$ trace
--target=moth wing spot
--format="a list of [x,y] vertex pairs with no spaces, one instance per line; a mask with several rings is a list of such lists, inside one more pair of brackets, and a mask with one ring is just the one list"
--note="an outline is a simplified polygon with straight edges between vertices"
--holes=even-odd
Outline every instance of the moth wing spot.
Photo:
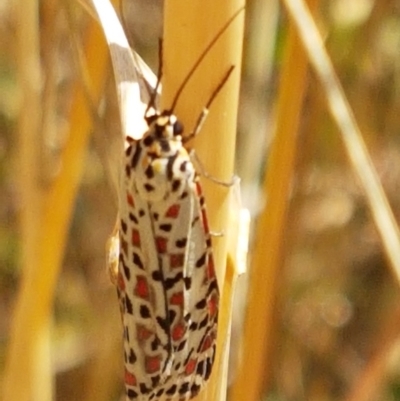
[[171,268],[180,268],[184,266],[184,254],[171,254],[170,257],[170,264]]
[[183,305],[184,297],[183,292],[179,292],[174,294],[170,297],[170,301],[169,299],[171,305],[176,305],[180,306]]
[[156,243],[156,247],[158,252],[162,254],[167,252],[167,249],[168,239],[163,237],[157,237],[155,241]]
[[127,370],[126,368],[125,370],[125,383],[128,385],[132,386],[136,386],[137,384],[137,380],[135,375]]
[[159,371],[161,366],[161,361],[162,357],[159,355],[152,357],[147,357],[145,363],[145,369],[147,373],[154,373]]
[[141,240],[139,231],[135,229],[133,229],[132,232],[131,241],[132,245],[139,248],[141,245]]
[[145,299],[149,297],[149,286],[147,280],[147,278],[143,276],[137,276],[136,281],[135,293],[138,297],[143,298]]

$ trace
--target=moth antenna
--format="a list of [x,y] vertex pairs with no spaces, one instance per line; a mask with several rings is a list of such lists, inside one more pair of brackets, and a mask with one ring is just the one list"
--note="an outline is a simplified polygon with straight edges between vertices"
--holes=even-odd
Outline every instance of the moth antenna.
[[171,114],[175,108],[181,94],[183,90],[192,76],[199,66],[207,54],[230,25],[236,18],[245,8],[244,6],[238,9],[218,32],[213,39],[203,51],[191,69],[188,73],[180,86],[177,91],[172,103],[170,110]]

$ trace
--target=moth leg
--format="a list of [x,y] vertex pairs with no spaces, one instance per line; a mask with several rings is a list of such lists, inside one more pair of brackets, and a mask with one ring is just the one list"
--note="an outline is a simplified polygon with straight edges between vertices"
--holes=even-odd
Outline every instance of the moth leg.
[[203,164],[197,155],[194,149],[191,149],[189,153],[190,157],[194,161],[196,165],[200,175],[213,182],[219,185],[221,185],[225,187],[230,187],[234,186],[239,178],[235,175],[228,181],[219,180],[219,179],[213,176],[209,173],[206,170]]
[[210,231],[210,233],[209,233],[211,237],[215,237],[220,238],[225,236],[225,235],[224,231],[217,231],[219,232]]
[[116,286],[117,284],[118,273],[119,259],[120,243],[119,238],[119,219],[118,217],[116,223],[111,235],[108,239],[106,245],[106,266],[111,283]]

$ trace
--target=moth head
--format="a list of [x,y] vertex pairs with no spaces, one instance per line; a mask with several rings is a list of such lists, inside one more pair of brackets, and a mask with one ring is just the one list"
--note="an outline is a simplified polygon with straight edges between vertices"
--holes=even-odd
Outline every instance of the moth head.
[[172,114],[168,111],[164,111],[162,114],[151,117],[148,120],[149,125],[153,128],[156,137],[160,139],[164,138],[169,139],[180,137],[183,131],[183,126],[174,114]]

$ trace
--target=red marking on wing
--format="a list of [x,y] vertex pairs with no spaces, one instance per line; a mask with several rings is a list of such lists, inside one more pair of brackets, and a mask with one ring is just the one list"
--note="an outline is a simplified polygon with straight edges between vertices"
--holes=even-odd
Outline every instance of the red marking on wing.
[[218,300],[214,297],[212,297],[208,302],[208,308],[210,316],[214,316],[217,311],[218,307]]
[[211,336],[207,336],[204,341],[202,345],[202,347],[201,352],[205,352],[207,350],[212,346],[214,342]]
[[132,231],[131,242],[133,246],[140,247],[141,243],[140,234],[138,230],[134,229]]
[[143,326],[137,325],[137,337],[139,341],[146,340],[154,333]]
[[203,227],[206,233],[209,233],[209,228],[207,216],[204,208],[203,210],[202,208],[202,212],[201,210],[202,217]]
[[117,283],[118,288],[122,291],[126,290],[125,289],[125,281],[123,276],[121,272],[118,272]]
[[160,237],[156,237],[156,239],[155,239],[157,251],[160,253],[166,253],[167,249],[167,245],[168,241],[166,238]]
[[137,384],[137,380],[135,375],[131,373],[127,370],[125,370],[125,383],[128,385],[135,386]]
[[185,374],[187,375],[191,375],[195,370],[197,363],[198,362],[194,359],[190,359],[186,365],[185,370]]
[[182,305],[183,303],[183,292],[173,294],[170,298],[170,304],[175,305]]
[[129,193],[127,193],[127,201],[130,206],[135,207],[134,199],[132,195]]
[[170,206],[165,215],[165,217],[176,218],[177,218],[179,214],[180,206],[179,204],[175,204],[171,206]]
[[209,255],[207,269],[207,276],[210,280],[211,279],[215,277],[215,271],[213,259],[211,255]]
[[147,373],[154,373],[160,370],[160,366],[161,364],[160,360],[160,356],[155,356],[153,357],[146,357],[145,365],[145,369]]
[[172,337],[173,341],[177,341],[181,339],[185,333],[185,326],[183,323],[179,323],[173,328],[172,333]]
[[198,180],[197,180],[195,184],[196,184],[196,190],[197,194],[199,197],[202,196],[202,188]]
[[171,268],[178,268],[183,267],[184,263],[184,254],[171,254],[170,257],[170,264]]
[[143,276],[138,276],[137,279],[135,290],[135,294],[139,297],[144,298],[148,298],[149,294],[149,289],[147,279]]

